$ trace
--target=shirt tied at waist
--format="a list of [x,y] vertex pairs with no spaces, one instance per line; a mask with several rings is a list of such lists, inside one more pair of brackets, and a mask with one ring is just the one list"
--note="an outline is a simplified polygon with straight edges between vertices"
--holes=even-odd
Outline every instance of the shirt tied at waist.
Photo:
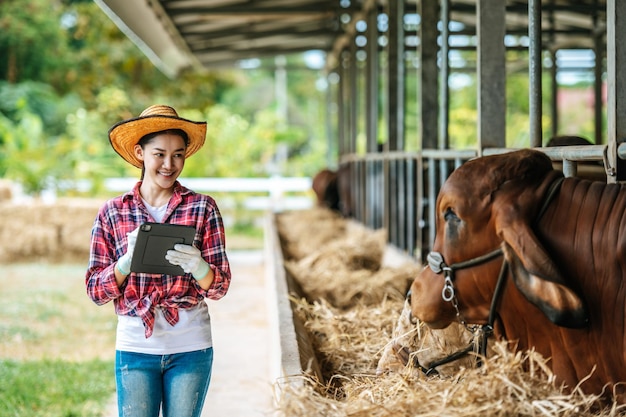
[[189,296],[177,297],[163,297],[160,293],[154,292],[139,299],[134,291],[125,292],[125,297],[124,302],[125,306],[125,310],[130,311],[128,315],[140,317],[144,326],[145,332],[145,337],[148,338],[152,335],[155,322],[155,312],[157,307],[161,309],[166,320],[170,325],[174,326],[179,320],[178,308],[188,309],[198,304],[199,300],[197,298]]

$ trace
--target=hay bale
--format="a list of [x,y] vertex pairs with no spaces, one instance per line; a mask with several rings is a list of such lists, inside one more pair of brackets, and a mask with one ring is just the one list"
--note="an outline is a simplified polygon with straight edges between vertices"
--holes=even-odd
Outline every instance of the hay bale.
[[29,203],[16,204],[11,202],[0,204],[0,263],[21,262],[76,262],[87,263],[88,259],[91,228],[99,207],[103,202],[96,200],[66,199],[60,199],[51,205],[36,200]]
[[4,202],[8,202],[12,200],[14,196],[14,194],[15,184],[11,181],[4,179],[0,179],[0,203]]

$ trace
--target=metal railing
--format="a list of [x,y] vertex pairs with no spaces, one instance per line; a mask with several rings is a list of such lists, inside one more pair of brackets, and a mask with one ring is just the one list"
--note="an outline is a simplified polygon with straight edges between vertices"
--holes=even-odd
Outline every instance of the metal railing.
[[[340,163],[349,176],[351,208],[350,215],[367,226],[374,229],[384,228],[388,231],[388,242],[422,262],[426,254],[430,249],[435,237],[435,202],[442,185],[451,173],[465,162],[478,156],[478,150],[450,150],[426,149],[419,152],[408,153],[402,152],[393,152],[358,155],[353,154],[344,156]],[[605,181],[610,169],[607,164],[607,145],[592,145],[535,148],[549,156],[557,169],[561,169],[566,177],[591,175],[593,179]],[[482,156],[504,153],[516,150],[509,148],[491,148],[483,150]],[[618,149],[618,156],[626,160],[626,144],[622,144]]]

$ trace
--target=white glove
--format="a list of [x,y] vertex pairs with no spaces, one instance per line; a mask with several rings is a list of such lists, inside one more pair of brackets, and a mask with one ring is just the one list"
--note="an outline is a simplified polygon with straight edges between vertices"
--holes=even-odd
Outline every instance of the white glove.
[[200,250],[193,246],[182,244],[176,244],[173,250],[169,250],[166,255],[166,259],[172,264],[181,266],[185,273],[191,273],[196,280],[200,280],[206,276],[209,271],[209,264],[202,258]]
[[139,228],[138,226],[136,229],[129,233],[127,233],[127,251],[123,256],[118,259],[117,264],[117,268],[120,273],[125,276],[129,274],[134,250]]

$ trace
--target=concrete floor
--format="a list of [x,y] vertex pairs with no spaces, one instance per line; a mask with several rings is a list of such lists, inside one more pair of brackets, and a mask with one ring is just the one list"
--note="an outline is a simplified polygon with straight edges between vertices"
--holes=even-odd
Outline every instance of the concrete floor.
[[273,402],[270,363],[271,334],[270,329],[263,252],[236,252],[229,255],[232,272],[231,286],[228,294],[220,301],[209,301],[209,307],[212,320],[214,347],[214,363],[212,379],[202,417],[261,417],[271,415]]

